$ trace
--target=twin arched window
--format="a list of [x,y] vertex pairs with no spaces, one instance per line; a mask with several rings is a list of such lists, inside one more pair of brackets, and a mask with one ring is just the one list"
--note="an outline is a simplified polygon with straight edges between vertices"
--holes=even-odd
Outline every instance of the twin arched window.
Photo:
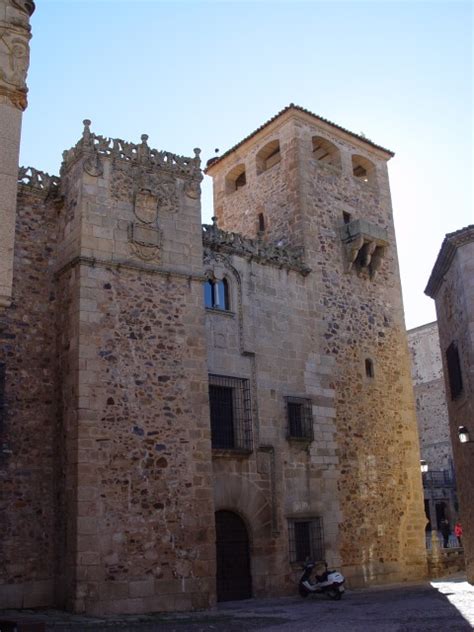
[[206,282],[204,286],[204,293],[205,307],[215,309],[228,310],[230,309],[229,290],[229,285],[227,279],[218,280],[211,279]]

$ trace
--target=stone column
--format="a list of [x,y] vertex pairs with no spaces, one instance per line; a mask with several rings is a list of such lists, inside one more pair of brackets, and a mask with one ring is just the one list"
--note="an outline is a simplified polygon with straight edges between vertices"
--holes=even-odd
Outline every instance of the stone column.
[[36,6],[31,0],[0,0],[0,309],[10,306],[12,295],[12,280],[17,188],[19,147],[20,143],[22,112],[26,109],[27,103],[26,77],[29,64],[29,42],[31,35],[29,20]]

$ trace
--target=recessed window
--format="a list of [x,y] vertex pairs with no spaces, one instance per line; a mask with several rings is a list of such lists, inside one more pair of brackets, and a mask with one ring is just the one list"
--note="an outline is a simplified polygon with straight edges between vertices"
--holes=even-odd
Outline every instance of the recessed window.
[[343,220],[344,224],[349,224],[351,221],[351,214],[348,212],[343,211]]
[[369,378],[374,378],[374,364],[372,359],[370,358],[366,358],[365,361],[365,369],[366,377]]
[[291,397],[286,397],[287,419],[287,438],[311,440],[313,439],[313,429],[312,406],[311,400],[303,398]]
[[246,172],[244,164],[239,164],[232,169],[226,176],[226,192],[231,193],[240,189],[246,185]]
[[362,182],[369,183],[373,183],[375,178],[375,167],[373,163],[367,159],[361,156],[357,155],[352,155],[352,162],[353,176]]
[[259,213],[258,216],[258,232],[263,233],[265,230],[265,220],[264,215],[263,213]]
[[229,293],[229,285],[227,279],[217,280],[209,279],[204,285],[204,295],[205,307],[214,309],[229,310],[230,308]]
[[337,167],[341,166],[340,152],[336,146],[328,140],[318,136],[314,136],[312,139],[312,148],[313,156],[318,162],[331,165]]
[[248,451],[252,449],[251,422],[251,405],[249,380],[216,375],[209,375],[209,393],[211,428],[211,440],[212,448],[217,449],[242,450]]
[[311,519],[298,520],[289,520],[288,524],[289,532],[289,544],[290,562],[294,563],[298,562],[301,563],[309,560],[316,561],[320,561],[324,560],[324,547],[322,521],[320,517],[316,517]]
[[453,341],[448,347],[446,351],[446,355],[448,374],[448,378],[450,387],[451,399],[453,400],[459,397],[463,390],[463,384],[460,360],[458,348],[456,342]]
[[278,140],[274,140],[266,145],[258,152],[256,156],[257,174],[263,173],[275,165],[279,162],[281,158],[280,151],[280,145]]

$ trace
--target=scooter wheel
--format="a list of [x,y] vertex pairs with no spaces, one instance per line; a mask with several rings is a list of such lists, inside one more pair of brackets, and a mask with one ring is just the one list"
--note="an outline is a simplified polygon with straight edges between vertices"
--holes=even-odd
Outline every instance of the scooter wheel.
[[299,588],[298,588],[300,596],[304,598],[306,598],[307,597],[309,593],[307,589],[304,586],[300,585],[299,584]]
[[327,594],[331,600],[339,600],[342,598],[342,594],[339,590],[335,589],[331,589],[333,590],[329,590]]

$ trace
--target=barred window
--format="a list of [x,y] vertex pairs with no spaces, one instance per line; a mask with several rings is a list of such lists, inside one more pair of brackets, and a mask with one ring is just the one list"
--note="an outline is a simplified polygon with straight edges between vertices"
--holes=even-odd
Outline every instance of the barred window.
[[453,341],[448,347],[446,351],[446,356],[449,382],[450,386],[451,398],[453,400],[460,396],[463,390],[463,385],[460,361],[458,349],[456,342]]
[[211,440],[213,449],[225,449],[250,451],[252,447],[251,405],[249,380],[210,374],[209,379],[209,391],[211,426]]
[[320,561],[324,560],[324,546],[322,522],[322,518],[316,517],[311,519],[297,520],[289,520],[288,526],[289,528],[289,544],[290,562],[294,563],[299,562],[304,562],[308,560],[316,561]]
[[312,407],[312,403],[310,399],[294,397],[286,397],[287,416],[288,424],[287,434],[288,438],[311,440],[313,439],[313,428]]

